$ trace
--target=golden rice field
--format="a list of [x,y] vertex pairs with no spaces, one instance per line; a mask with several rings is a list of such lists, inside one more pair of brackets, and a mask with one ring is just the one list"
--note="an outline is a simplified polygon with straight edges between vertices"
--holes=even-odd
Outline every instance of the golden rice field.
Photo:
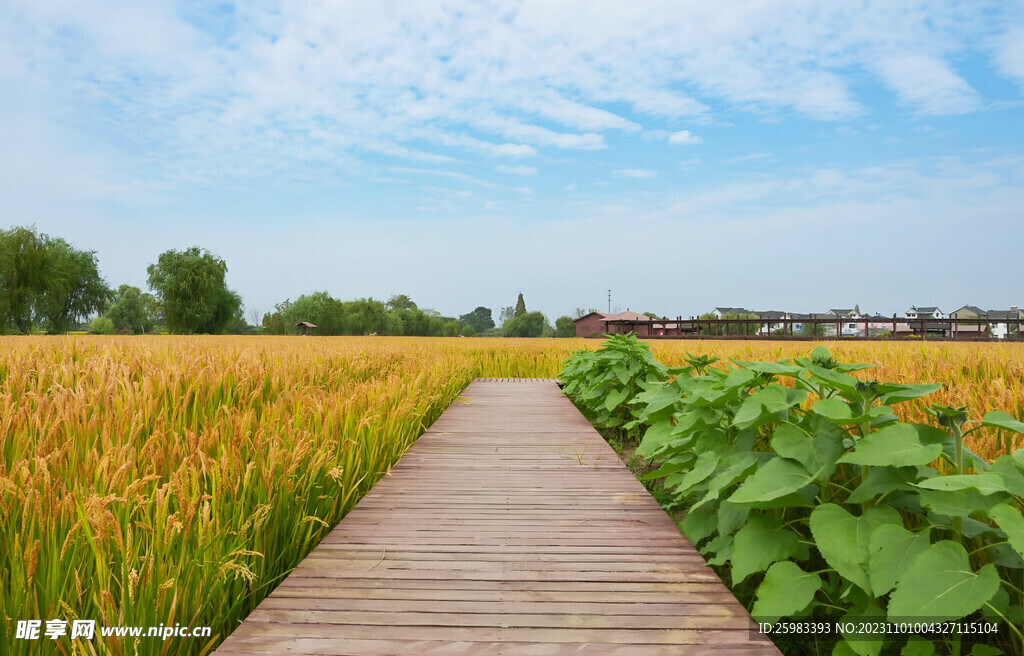
[[[0,653],[28,653],[29,641],[12,641],[16,619],[96,619],[103,625],[180,625],[213,627],[213,639],[46,641],[57,653],[150,654],[208,653],[315,545],[475,376],[554,376],[563,357],[576,348],[597,348],[600,341],[425,338],[168,337],[0,337],[0,618],[4,623]],[[839,359],[881,363],[869,376],[886,380],[948,383],[932,401],[969,406],[975,415],[996,408],[1024,418],[1024,344],[845,343],[829,345]],[[656,342],[656,356],[668,365],[682,364],[686,350],[739,359],[775,359],[808,353],[813,345],[773,342]],[[986,444],[974,444],[975,450],[992,455]]]

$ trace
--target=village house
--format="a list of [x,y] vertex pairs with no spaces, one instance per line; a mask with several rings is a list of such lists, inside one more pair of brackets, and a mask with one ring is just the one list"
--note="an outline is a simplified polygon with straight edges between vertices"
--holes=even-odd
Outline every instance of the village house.
[[[829,309],[825,314],[828,316],[849,320],[853,320],[862,319],[862,315],[858,304],[852,309]],[[851,336],[862,335],[864,331],[864,327],[863,322],[850,321],[846,321],[840,324],[841,335]],[[835,329],[832,327],[832,334],[835,335]]]
[[1011,306],[1009,310],[990,310],[986,313],[986,317],[989,321],[991,336],[1000,339],[1005,339],[1008,337],[1019,337],[1020,327],[1019,321],[1024,320],[1024,311],[1020,310],[1017,306]]
[[616,313],[592,312],[574,320],[576,337],[591,337],[606,334],[622,334],[633,332],[639,336],[650,336],[650,325],[646,323],[638,324],[632,322],[649,322],[651,317],[627,310],[626,312]]
[[941,319],[945,317],[938,307],[930,306],[921,307],[912,306],[909,310],[906,311],[905,316],[909,319],[918,319],[922,318]]

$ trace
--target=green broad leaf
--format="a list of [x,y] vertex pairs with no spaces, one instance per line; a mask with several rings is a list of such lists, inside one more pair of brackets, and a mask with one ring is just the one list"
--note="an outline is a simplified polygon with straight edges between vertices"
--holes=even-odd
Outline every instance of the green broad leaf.
[[[955,462],[955,452],[956,448],[953,436],[942,429],[926,424],[912,424],[924,444],[937,444],[942,446],[944,457],[951,463]],[[962,453],[965,465],[973,467],[975,471],[986,471],[990,468],[987,462],[963,444]]]
[[780,362],[748,362],[733,360],[735,364],[758,373],[764,373],[777,375],[798,376],[802,370],[800,367]]
[[997,593],[1001,582],[994,565],[988,563],[977,572],[971,568],[967,552],[961,544],[945,539],[930,546],[916,558],[890,595],[888,613],[891,621],[905,621],[914,618],[926,618],[930,621],[943,620],[955,620],[977,611]]
[[734,586],[742,582],[751,574],[765,570],[774,562],[789,559],[797,553],[798,539],[795,533],[782,527],[782,521],[773,516],[757,513],[750,516],[747,523],[735,533],[731,563],[732,581]]
[[847,452],[840,458],[839,462],[858,465],[879,466],[903,466],[927,464],[940,456],[943,448],[937,444],[924,444],[913,426],[905,424],[894,424],[870,433],[858,441],[853,451]]
[[840,423],[852,423],[854,416],[848,404],[840,399],[831,398],[817,400],[811,408],[811,411],[833,422]]
[[885,394],[881,397],[882,403],[887,404],[897,403],[926,396],[942,389],[942,384],[908,384],[906,385],[893,385],[896,389]]
[[876,368],[880,365],[875,364],[855,363],[838,363],[834,368],[835,371],[846,373],[853,371],[858,371],[872,368]]
[[787,422],[782,422],[777,425],[771,439],[772,448],[781,456],[800,462],[810,472],[816,472],[816,480],[820,481],[827,480],[834,471],[836,463],[842,452],[842,431],[834,425],[823,420],[815,422],[813,437],[800,426]]
[[868,572],[873,594],[879,598],[892,590],[911,563],[930,546],[929,532],[913,533],[898,525],[884,524],[875,529],[869,540]]
[[734,426],[743,428],[753,425],[765,414],[758,395],[749,395],[743,402],[737,410],[732,422]]
[[917,636],[909,636],[907,644],[901,649],[900,656],[935,656],[936,652],[934,644],[930,641],[924,638]]
[[799,427],[789,422],[782,422],[775,427],[771,440],[771,446],[779,455],[801,463],[804,467],[810,471],[816,470],[816,458],[811,436]]
[[721,463],[721,467],[711,478],[708,482],[708,492],[702,499],[695,504],[694,508],[700,507],[713,500],[717,500],[722,492],[742,478],[757,467],[759,460],[758,454],[749,452],[744,452],[731,455]]
[[676,473],[691,470],[695,459],[691,453],[686,453],[672,458],[666,462],[658,469],[638,477],[640,481],[654,480],[660,478]]
[[758,503],[756,508],[763,510],[790,508],[812,508],[817,505],[815,497],[818,493],[820,488],[816,485],[810,484],[795,492],[767,501]]
[[992,599],[987,602],[981,611],[982,615],[987,619],[996,622],[1000,621],[1005,617],[1010,617],[1010,601],[1009,594],[1004,585]]
[[603,404],[606,410],[612,412],[616,408],[629,396],[629,389],[620,389],[608,392]]
[[996,523],[1007,535],[1010,544],[1017,553],[1024,557],[1024,516],[1015,508],[1008,504],[1000,504],[989,510],[989,515]]
[[987,472],[988,473],[940,476],[918,483],[917,487],[924,489],[939,490],[957,490],[974,489],[984,495],[988,495],[1007,491],[1005,483],[1002,477],[995,473]]
[[805,390],[788,388],[778,384],[773,384],[747,397],[738,409],[732,424],[742,429],[764,423],[778,413],[786,412],[791,408],[803,402],[807,394]]
[[956,517],[965,517],[975,514],[989,514],[992,509],[1001,503],[1008,503],[1011,497],[1005,493],[983,494],[974,489],[958,490],[954,491],[921,489],[919,493],[921,505],[935,513]]
[[667,419],[649,426],[644,434],[640,444],[635,452],[642,457],[651,457],[663,447],[677,437],[676,432],[677,427],[673,426]]
[[893,491],[909,491],[918,480],[925,476],[938,476],[938,472],[931,468],[897,467],[876,467],[869,468],[867,478],[847,497],[847,503],[854,504],[859,504]]
[[994,646],[982,644],[975,644],[972,648],[969,656],[1004,656],[1003,650]]
[[846,374],[831,370],[813,364],[807,366],[806,369],[811,375],[812,381],[823,383],[828,387],[839,390],[847,398],[858,397],[857,386],[860,381],[853,377]]
[[677,495],[683,495],[695,486],[704,481],[714,472],[719,463],[719,455],[713,452],[703,452],[698,456],[696,461],[689,471],[671,475],[665,479],[665,487],[674,490]]
[[726,378],[722,383],[723,387],[728,390],[740,389],[751,385],[756,378],[756,374],[752,370],[740,368],[730,371]]
[[[886,635],[869,635],[843,632],[844,642],[856,656],[878,656],[886,642]],[[844,615],[841,620],[842,624],[849,623],[860,624],[872,622],[883,622],[885,618],[885,612],[875,599],[870,599],[866,604],[856,606]]]
[[659,383],[655,386],[634,396],[634,401],[643,405],[639,413],[635,413],[638,419],[650,424],[666,419],[674,412],[676,402],[680,397],[678,390],[671,386]]
[[796,615],[805,609],[813,600],[815,593],[821,588],[822,582],[818,574],[804,572],[798,565],[790,561],[781,561],[771,565],[758,589],[756,600],[750,614],[759,622],[774,622],[780,618]]
[[902,526],[902,520],[898,512],[890,508],[882,506],[869,507],[861,517],[854,516],[836,504],[823,504],[813,510],[808,521],[818,549],[828,564],[846,579],[857,585],[866,592],[872,592],[867,568],[869,556],[870,537],[877,528],[885,524]]
[[706,508],[698,510],[692,510],[688,512],[686,517],[681,524],[682,531],[694,546],[714,533],[717,525],[717,518],[714,505],[711,505]]
[[750,509],[746,507],[741,507],[724,500],[719,506],[717,514],[718,516],[718,531],[720,535],[730,535],[745,524],[750,513]]
[[707,542],[697,550],[702,554],[706,556],[715,554],[724,549],[729,548],[731,549],[733,538],[729,535],[716,535],[713,539]]
[[815,456],[815,462],[814,467],[808,469],[819,472],[815,478],[822,482],[826,481],[831,477],[844,450],[843,442],[845,434],[843,430],[827,420],[811,417],[811,428],[813,432],[812,440]]
[[1013,457],[1008,455],[1001,455],[992,464],[989,471],[1000,476],[1004,483],[1008,492],[1024,500],[1024,474],[1017,465],[1017,463]]
[[734,503],[757,503],[772,500],[796,492],[814,481],[814,476],[810,473],[798,462],[780,457],[776,457],[761,466],[741,484],[739,488],[727,499]]
[[982,425],[1007,430],[1018,433],[1024,434],[1024,422],[1019,421],[1007,413],[1002,411],[990,411],[985,414],[982,421]]

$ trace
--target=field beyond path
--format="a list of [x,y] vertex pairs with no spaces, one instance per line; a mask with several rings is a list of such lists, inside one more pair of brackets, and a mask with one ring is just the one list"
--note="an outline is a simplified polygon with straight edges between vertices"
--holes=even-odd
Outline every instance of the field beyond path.
[[778,654],[770,641],[750,637],[751,619],[674,524],[551,379],[477,379],[320,544],[219,648],[221,656],[261,653],[322,654],[560,654],[564,653],[645,654],[696,653]]

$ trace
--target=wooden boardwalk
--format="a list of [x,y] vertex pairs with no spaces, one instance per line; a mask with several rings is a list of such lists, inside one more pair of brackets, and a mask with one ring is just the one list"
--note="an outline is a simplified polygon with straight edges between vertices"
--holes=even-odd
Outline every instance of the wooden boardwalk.
[[744,610],[664,512],[551,379],[477,379],[322,542],[220,647],[216,654],[351,654],[526,655],[593,654],[655,656],[662,654],[779,654],[770,642],[750,633],[752,622]]

